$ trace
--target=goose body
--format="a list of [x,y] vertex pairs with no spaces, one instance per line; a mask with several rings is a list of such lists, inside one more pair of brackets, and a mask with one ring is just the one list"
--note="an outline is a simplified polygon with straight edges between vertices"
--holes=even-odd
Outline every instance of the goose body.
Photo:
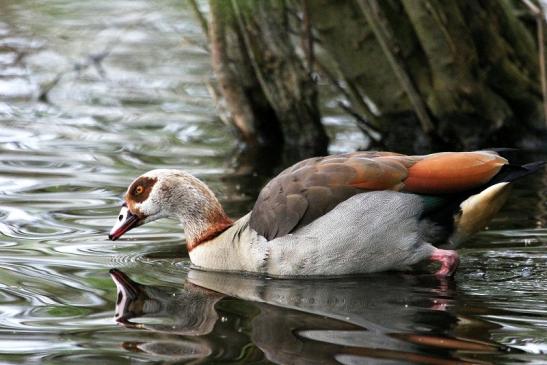
[[425,260],[439,261],[440,267],[436,273],[440,276],[452,275],[459,261],[455,248],[485,226],[506,200],[512,181],[536,171],[544,164],[539,162],[521,166],[513,165],[494,151],[448,152],[419,156],[409,156],[386,152],[359,152],[307,159],[288,168],[273,179],[263,188],[252,211],[235,222],[228,218],[212,191],[202,182],[184,171],[163,169],[150,171],[134,180],[127,190],[124,206],[109,237],[115,240],[134,227],[164,217],[175,217],[179,219],[186,233],[188,251],[193,265],[206,270],[252,272],[282,277],[348,275],[393,270],[404,270]]

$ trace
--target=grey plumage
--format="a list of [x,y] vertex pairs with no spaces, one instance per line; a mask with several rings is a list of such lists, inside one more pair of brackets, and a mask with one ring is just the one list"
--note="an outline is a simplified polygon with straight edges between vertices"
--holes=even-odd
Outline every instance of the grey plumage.
[[423,232],[420,228],[420,218],[423,207],[422,199],[418,195],[388,191],[379,191],[355,195],[341,203],[328,213],[290,234],[268,242],[269,257],[266,272],[272,275],[286,276],[297,275],[340,275],[381,271],[389,269],[403,269],[430,256],[435,247],[424,240]]

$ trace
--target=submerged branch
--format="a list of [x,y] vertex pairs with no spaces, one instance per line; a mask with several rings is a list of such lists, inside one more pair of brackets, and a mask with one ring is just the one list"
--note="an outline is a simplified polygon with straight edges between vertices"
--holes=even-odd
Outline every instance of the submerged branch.
[[544,121],[547,125],[547,74],[545,60],[545,46],[544,31],[545,17],[542,5],[540,4],[536,6],[532,1],[528,0],[522,0],[523,2],[529,9],[536,19],[537,27],[537,36],[538,50],[541,85],[543,100]]
[[[357,89],[350,80],[345,79],[345,82],[349,90],[343,87],[340,82],[331,71],[320,62],[316,60],[315,64],[321,73],[328,79],[329,83],[335,87],[346,99],[357,104],[359,111],[354,109],[351,104],[341,101],[337,103],[339,107],[347,113],[354,117],[357,123],[358,128],[366,135],[377,144],[382,144],[382,133],[368,120],[374,120],[374,115],[363,101],[362,97]],[[363,117],[360,113],[364,114]]]
[[37,99],[45,103],[50,103],[49,94],[53,88],[55,88],[65,76],[73,72],[77,74],[81,73],[89,68],[93,67],[102,78],[106,78],[106,72],[102,66],[102,62],[111,52],[113,48],[112,44],[109,44],[105,50],[101,52],[93,54],[89,54],[83,61],[74,63],[73,67],[69,70],[65,70],[58,73],[53,80],[42,86]]
[[303,50],[306,57],[308,73],[313,74],[314,56],[314,43],[311,26],[311,21],[309,13],[309,7],[308,0],[302,0],[303,15],[302,24],[302,38],[301,46]]
[[547,124],[547,76],[545,60],[545,51],[544,28],[545,21],[544,18],[543,11],[541,11],[540,16],[536,16],[537,21],[538,43],[538,48],[540,68],[541,85],[543,98],[543,102],[545,123]]
[[79,74],[91,67],[95,69],[99,76],[104,79],[107,75],[102,63],[113,51],[118,44],[121,36],[128,30],[144,22],[146,18],[143,13],[143,18],[135,24],[128,25],[124,29],[120,31],[116,37],[108,42],[102,51],[94,53],[90,53],[85,57],[83,61],[75,62],[71,69],[61,71],[49,82],[46,85],[42,86],[37,100],[47,103],[51,103],[49,96],[51,90],[55,88],[65,76],[73,72]]
[[380,132],[370,123],[364,118],[347,103],[342,101],[338,101],[338,106],[347,113],[352,116],[356,119],[358,128],[365,134],[369,136],[376,144],[382,144],[382,136]]
[[188,0],[192,10],[201,27],[203,32],[209,40],[209,33],[208,24],[206,19],[202,12],[201,12],[197,3],[196,0]]
[[405,91],[413,107],[420,122],[422,130],[427,134],[431,135],[434,131],[434,125],[427,111],[425,104],[420,94],[414,84],[404,65],[403,60],[398,56],[394,50],[396,49],[394,41],[390,31],[387,25],[387,21],[382,13],[376,0],[359,0],[358,3],[378,42],[394,72],[399,80],[401,85]]

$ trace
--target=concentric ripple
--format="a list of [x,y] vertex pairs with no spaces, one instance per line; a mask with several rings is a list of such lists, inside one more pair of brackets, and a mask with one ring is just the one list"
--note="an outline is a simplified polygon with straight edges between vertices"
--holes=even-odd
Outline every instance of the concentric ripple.
[[[125,188],[134,177],[152,168],[182,168],[204,179],[217,193],[231,216],[241,216],[250,209],[260,186],[267,178],[232,165],[238,147],[230,131],[220,122],[206,86],[210,76],[209,55],[200,45],[206,42],[185,1],[127,1],[24,0],[0,2],[0,236],[0,362],[4,364],[41,363],[111,363],[199,361],[241,363],[287,363],[296,357],[312,363],[368,363],[374,361],[518,363],[541,363],[547,351],[547,174],[539,174],[517,186],[506,208],[486,231],[462,250],[462,266],[454,282],[441,282],[428,278],[382,276],[335,281],[295,282],[192,274],[182,232],[176,221],[166,220],[140,227],[113,244],[106,236],[118,213]],[[364,139],[351,120],[330,106],[337,103],[324,99],[325,122],[333,141],[331,152],[351,151],[364,146]],[[148,295],[133,302],[134,324],[116,325],[114,316],[118,295],[107,270],[115,267],[125,271]],[[208,325],[198,331],[182,331],[187,323]],[[100,64],[90,64],[89,59],[104,54]],[[547,158],[528,154],[526,160]],[[137,316],[137,308],[147,315]]]

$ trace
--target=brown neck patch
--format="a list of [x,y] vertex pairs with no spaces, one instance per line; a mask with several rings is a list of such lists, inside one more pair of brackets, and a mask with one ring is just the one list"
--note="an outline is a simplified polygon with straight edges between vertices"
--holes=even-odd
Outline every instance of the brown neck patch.
[[201,244],[211,240],[218,236],[229,228],[233,225],[233,221],[228,217],[224,214],[222,214],[208,228],[196,237],[191,240],[187,242],[187,248],[188,252]]

